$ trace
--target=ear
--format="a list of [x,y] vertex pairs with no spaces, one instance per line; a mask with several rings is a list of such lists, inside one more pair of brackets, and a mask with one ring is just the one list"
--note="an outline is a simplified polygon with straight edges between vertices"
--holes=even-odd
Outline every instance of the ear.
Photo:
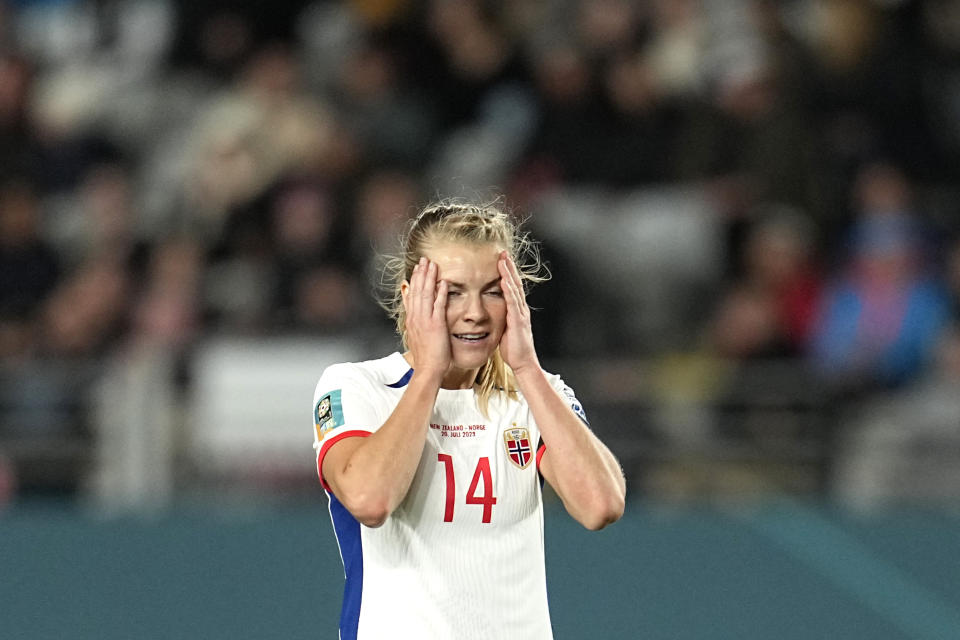
[[400,290],[402,299],[405,301],[410,288],[409,280],[405,280],[401,283]]

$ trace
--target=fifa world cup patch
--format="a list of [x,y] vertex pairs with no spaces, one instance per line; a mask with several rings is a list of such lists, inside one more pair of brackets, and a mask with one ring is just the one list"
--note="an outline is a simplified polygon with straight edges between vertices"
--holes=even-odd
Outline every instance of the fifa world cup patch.
[[343,426],[344,422],[341,401],[341,390],[336,390],[322,397],[315,407],[314,412],[314,422],[318,441],[322,441],[327,432],[339,426]]
[[513,464],[522,470],[527,467],[533,458],[533,451],[530,440],[528,429],[523,427],[516,427],[514,422],[514,427],[504,430],[504,443],[508,457]]

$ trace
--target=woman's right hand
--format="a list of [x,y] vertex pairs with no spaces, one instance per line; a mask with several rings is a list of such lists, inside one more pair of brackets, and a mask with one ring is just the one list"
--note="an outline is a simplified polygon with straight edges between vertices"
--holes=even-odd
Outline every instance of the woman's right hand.
[[406,315],[405,325],[406,331],[406,342],[412,357],[415,371],[445,375],[451,364],[450,338],[446,320],[447,282],[438,279],[438,265],[423,256],[412,272],[408,286],[401,291]]

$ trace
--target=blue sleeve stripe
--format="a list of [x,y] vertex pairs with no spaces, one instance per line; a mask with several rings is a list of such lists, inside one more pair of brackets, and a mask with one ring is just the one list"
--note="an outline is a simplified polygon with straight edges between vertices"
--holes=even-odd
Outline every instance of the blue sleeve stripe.
[[391,388],[402,388],[408,384],[414,372],[413,368],[410,368],[397,382],[390,384],[385,385]]
[[363,579],[363,557],[360,524],[338,500],[332,492],[328,492],[330,513],[344,566],[345,582],[339,627],[340,640],[357,640],[361,604]]

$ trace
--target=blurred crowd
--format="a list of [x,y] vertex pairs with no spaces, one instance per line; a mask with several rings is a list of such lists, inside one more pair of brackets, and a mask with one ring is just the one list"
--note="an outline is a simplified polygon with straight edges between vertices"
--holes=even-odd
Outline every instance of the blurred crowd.
[[840,395],[910,387],[932,375],[960,382],[960,7],[952,0],[422,0],[281,1],[264,3],[217,0],[0,0],[0,410],[0,498],[19,470],[2,446],[24,435],[83,428],[81,395],[102,362],[144,343],[184,356],[209,335],[385,335],[392,329],[374,300],[378,253],[392,251],[405,220],[436,197],[499,198],[539,236],[556,281],[531,292],[542,357],[647,358],[686,349],[737,362],[789,357],[805,364]]

